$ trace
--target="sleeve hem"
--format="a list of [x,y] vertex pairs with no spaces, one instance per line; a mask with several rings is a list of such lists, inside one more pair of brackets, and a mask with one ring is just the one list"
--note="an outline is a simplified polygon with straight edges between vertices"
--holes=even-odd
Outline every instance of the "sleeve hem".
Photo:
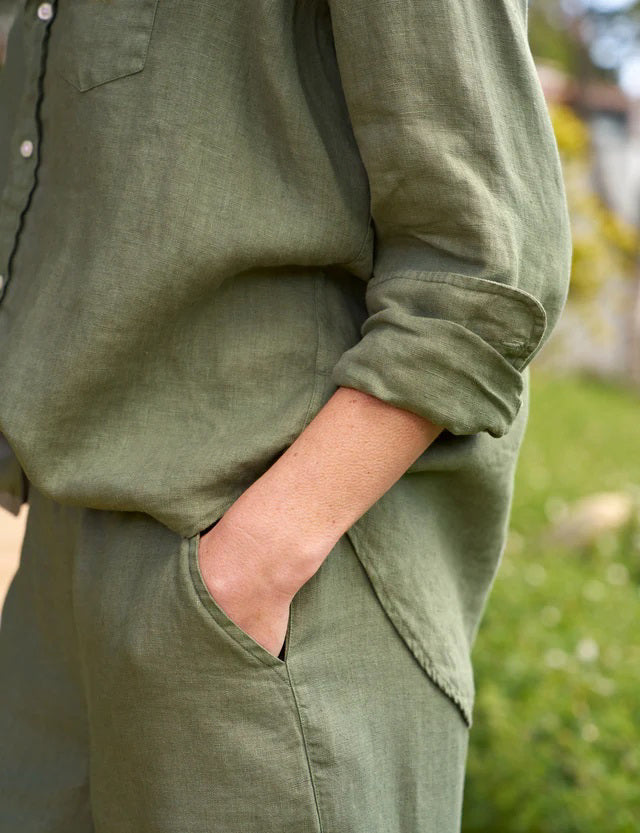
[[[510,357],[516,360],[511,362],[516,369],[523,370],[543,344],[548,322],[545,308],[535,296],[521,288],[485,277],[481,278],[462,273],[443,271],[424,272],[417,270],[406,270],[374,279],[377,288],[390,281],[406,280],[420,282],[424,288],[434,285],[443,284],[461,289],[465,293],[478,293],[486,297],[491,296],[500,304],[500,312],[505,311],[506,317],[498,320],[494,333],[490,333],[485,325],[490,320],[495,324],[497,311],[484,323],[480,316],[474,321],[468,319],[470,328],[476,331],[475,326],[484,329],[483,339],[502,352],[501,347],[507,348]],[[440,299],[444,300],[449,307],[453,307],[453,299],[449,299],[440,289],[430,293],[431,304],[427,314],[436,317],[446,317],[439,313],[445,303],[436,303]],[[465,312],[464,298],[457,308]],[[506,341],[504,336],[510,329],[512,333]],[[482,312],[487,316],[489,309],[483,308]]]
[[452,434],[474,434],[486,430],[492,437],[500,437],[507,433],[522,404],[523,379],[521,373],[492,347],[475,334],[452,322],[432,321],[428,338],[416,348],[406,338],[394,339],[394,334],[380,328],[343,353],[333,369],[330,380],[337,386],[352,387],[398,407],[413,412],[445,428]]
[[355,388],[391,404],[422,416],[456,434],[472,434],[485,431],[495,438],[507,433],[522,404],[523,371],[542,345],[547,328],[547,317],[543,305],[529,292],[493,280],[449,272],[403,271],[370,279],[367,289],[368,318],[362,323],[360,341],[344,352],[332,370],[331,379],[335,385]]

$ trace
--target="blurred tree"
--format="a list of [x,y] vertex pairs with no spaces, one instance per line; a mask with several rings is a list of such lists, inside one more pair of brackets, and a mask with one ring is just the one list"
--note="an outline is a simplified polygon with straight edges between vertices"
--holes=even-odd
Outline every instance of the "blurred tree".
[[529,37],[532,51],[537,58],[553,62],[578,81],[584,83],[593,80],[604,80],[633,83],[633,75],[637,74],[636,86],[640,86],[640,0],[529,0]]
[[549,109],[562,161],[572,225],[573,257],[570,297],[575,301],[591,301],[597,292],[611,275],[623,275],[634,279],[640,244],[640,238],[637,230],[610,210],[599,195],[592,190],[589,173],[591,165],[589,126],[567,105],[552,104]]
[[589,54],[588,46],[580,36],[578,31],[571,24],[570,18],[563,9],[559,0],[532,0],[529,11],[529,40],[533,54],[539,59],[553,63],[574,78],[583,77],[586,69],[592,69],[595,75],[599,70],[592,64]]

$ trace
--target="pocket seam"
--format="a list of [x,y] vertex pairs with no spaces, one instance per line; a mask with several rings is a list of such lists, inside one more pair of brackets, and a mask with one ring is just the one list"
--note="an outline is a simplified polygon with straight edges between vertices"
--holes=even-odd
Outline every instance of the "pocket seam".
[[[153,0],[152,13],[149,20],[144,29],[144,52],[130,59],[130,64],[136,64],[131,68],[123,71],[114,68],[104,71],[109,73],[108,77],[98,80],[80,80],[87,74],[87,63],[80,67],[63,62],[61,66],[56,66],[55,70],[61,78],[78,92],[85,92],[115,81],[132,76],[142,71],[146,65],[157,14],[159,0]],[[116,52],[112,57],[115,63],[119,56]]]
[[288,642],[291,625],[291,610],[290,610],[285,649],[285,661],[271,653],[245,632],[221,608],[208,590],[200,569],[198,557],[200,536],[199,532],[186,539],[189,575],[193,589],[204,609],[217,628],[235,642],[245,655],[249,656],[265,667],[281,671],[286,669],[289,646]]

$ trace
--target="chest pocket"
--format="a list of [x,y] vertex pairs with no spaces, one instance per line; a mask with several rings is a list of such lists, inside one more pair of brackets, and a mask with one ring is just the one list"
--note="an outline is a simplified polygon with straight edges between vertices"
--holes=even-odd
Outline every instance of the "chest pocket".
[[139,72],[144,68],[151,38],[158,0],[58,0],[50,45],[52,66],[59,74],[80,91],[85,91],[102,84]]

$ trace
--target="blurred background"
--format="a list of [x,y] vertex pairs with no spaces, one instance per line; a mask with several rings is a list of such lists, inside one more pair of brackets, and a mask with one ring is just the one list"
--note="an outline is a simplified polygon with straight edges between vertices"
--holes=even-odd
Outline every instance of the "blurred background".
[[[574,249],[570,293],[562,321],[531,365],[531,407],[527,432],[518,469],[509,538],[473,653],[478,693],[469,756],[463,819],[463,833],[638,833],[640,829],[640,217],[640,0],[532,0],[529,5],[529,38],[557,138],[571,211]],[[0,510],[0,605],[16,567],[27,509],[17,519]],[[0,17],[0,30],[8,27],[9,17]]]

